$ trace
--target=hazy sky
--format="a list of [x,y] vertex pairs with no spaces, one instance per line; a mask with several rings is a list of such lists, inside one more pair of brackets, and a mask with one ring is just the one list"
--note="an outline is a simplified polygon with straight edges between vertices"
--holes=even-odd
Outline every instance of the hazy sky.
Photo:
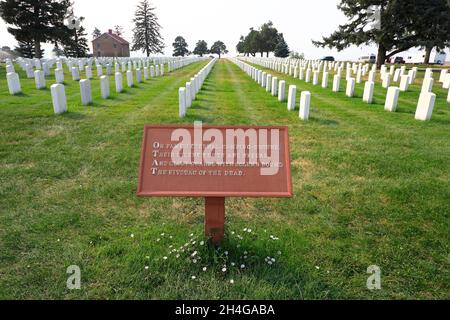
[[[328,55],[333,55],[338,59],[355,59],[362,55],[377,52],[375,47],[353,47],[339,53],[333,50],[317,48],[312,45],[311,39],[320,39],[324,35],[328,35],[335,30],[340,23],[344,23],[346,19],[336,6],[339,0],[315,0],[311,1],[289,0],[230,0],[224,1],[202,0],[153,0],[149,1],[156,9],[166,46],[165,54],[172,55],[172,43],[176,36],[181,35],[187,40],[190,50],[194,48],[196,41],[200,39],[207,41],[209,46],[216,40],[222,40],[230,50],[230,54],[235,54],[235,48],[240,36],[247,34],[250,27],[257,27],[271,19],[278,31],[283,32],[286,40],[293,51],[303,52],[307,58],[313,59]],[[124,37],[130,42],[132,38],[132,21],[136,6],[141,0],[75,0],[75,15],[85,17],[84,25],[89,34],[89,40],[92,40],[92,32],[95,26],[105,32],[116,25],[124,26],[125,33]],[[15,39],[7,32],[5,23],[0,18],[0,46],[7,45],[13,48],[16,44]],[[52,45],[46,45],[46,54],[51,54]]]

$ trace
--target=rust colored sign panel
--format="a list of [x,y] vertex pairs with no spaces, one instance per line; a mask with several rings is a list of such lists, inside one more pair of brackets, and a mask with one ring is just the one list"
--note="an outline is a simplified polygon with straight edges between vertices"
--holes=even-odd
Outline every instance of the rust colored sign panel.
[[201,122],[193,125],[146,125],[144,131],[138,189],[138,196],[178,196],[201,197],[292,197],[292,189],[288,127],[225,126],[202,126]]

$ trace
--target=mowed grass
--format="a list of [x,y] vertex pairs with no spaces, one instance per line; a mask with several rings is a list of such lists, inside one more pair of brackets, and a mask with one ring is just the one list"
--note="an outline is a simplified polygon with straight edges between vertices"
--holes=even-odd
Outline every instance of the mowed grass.
[[[385,90],[377,84],[373,106],[361,103],[362,86],[357,86],[355,98],[347,98],[343,92],[337,93],[279,74],[287,83],[312,92],[312,109],[310,122],[300,122],[297,111],[291,112],[232,63],[223,59],[217,63],[185,119],[178,119],[178,89],[207,62],[197,63],[160,78],[150,81],[101,101],[98,81],[93,82],[94,106],[81,107],[78,83],[67,80],[66,90],[70,112],[60,116],[53,115],[49,90],[36,91],[33,81],[21,76],[24,95],[8,96],[4,66],[0,70],[0,298],[13,299],[242,299],[388,299],[449,299],[449,269],[450,153],[450,104],[445,103],[446,93],[441,88],[434,91],[439,95],[431,122],[414,121],[414,112],[420,88],[417,82],[408,93],[402,93],[397,114],[383,111]],[[209,124],[289,125],[294,193],[293,199],[226,199],[227,239],[220,251],[200,245],[203,226],[204,203],[202,198],[136,198],[136,191],[143,124],[174,123],[193,123],[197,119]],[[82,289],[70,291],[66,287],[66,268],[71,265],[81,266]],[[382,291],[369,291],[366,286],[369,265],[378,265],[382,271]],[[201,259],[196,263],[186,257],[195,247]],[[178,258],[171,251],[187,244],[189,248]],[[263,261],[266,255],[277,259],[272,266]]]

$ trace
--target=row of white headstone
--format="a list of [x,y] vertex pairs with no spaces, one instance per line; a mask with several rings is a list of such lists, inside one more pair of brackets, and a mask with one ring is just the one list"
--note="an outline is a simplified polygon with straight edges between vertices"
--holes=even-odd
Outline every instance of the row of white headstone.
[[[415,67],[406,74],[406,67],[404,66],[397,70],[392,66],[388,73],[386,66],[382,66],[381,71],[382,86],[388,89],[385,104],[385,110],[392,112],[396,111],[400,91],[407,91],[410,85],[415,80],[418,69]],[[418,102],[416,112],[415,119],[423,121],[430,120],[436,99],[436,95],[430,91],[432,91],[434,81],[432,69],[428,68],[425,73],[420,96]],[[293,72],[294,77],[309,83],[312,80],[313,85],[318,85],[319,81],[320,71],[309,68],[305,70],[301,67],[295,66]],[[372,103],[375,84],[376,73],[376,69],[374,67],[369,73],[368,81],[365,84],[364,88],[363,101],[370,104]],[[357,71],[357,78],[352,78],[350,72],[347,72],[347,77],[346,96],[353,97],[354,93],[355,83],[361,82],[361,67]],[[447,100],[450,103],[450,74],[448,74],[447,69],[442,69],[440,76],[439,81],[443,83],[443,88],[449,89]],[[333,80],[333,92],[339,92],[340,88],[341,74],[341,67],[339,66]],[[327,88],[329,73],[325,67],[322,76],[322,88]],[[400,87],[390,87],[392,73],[394,73],[394,82],[400,77]],[[262,62],[257,59],[248,58],[243,59],[258,64]],[[281,70],[277,69],[274,71],[289,73],[288,68],[281,68]],[[270,65],[276,69],[281,64],[271,64],[263,63],[263,65]],[[351,70],[347,67],[347,71]]]
[[205,67],[200,70],[200,72],[190,79],[190,81],[186,83],[185,87],[179,88],[179,117],[182,118],[186,116],[187,110],[189,108],[192,106],[192,102],[196,99],[197,94],[202,88],[203,84],[217,60],[217,58],[213,58]]
[[[286,99],[285,94],[286,86],[286,82],[275,77],[246,63],[235,58],[231,58],[232,63],[233,62],[263,88],[273,96],[278,97],[279,102],[284,102]],[[300,95],[299,110],[299,118],[306,121],[309,119],[311,99],[311,93],[308,91],[302,91]],[[294,111],[296,107],[296,103],[297,87],[294,85],[289,85],[287,101],[287,109],[290,111]]]
[[[128,68],[122,64],[122,71],[129,72],[135,70],[138,83],[142,77],[142,73],[145,80],[155,77],[163,76],[165,67],[164,64],[144,66],[143,69],[138,68],[134,69],[131,65],[131,61],[128,61]],[[15,70],[14,66],[11,60],[6,61],[7,80],[9,91],[11,95],[19,94],[22,91],[19,77]],[[204,58],[191,57],[181,59],[177,59],[174,61],[168,62],[168,71],[170,72],[186,66],[195,62],[202,60]],[[36,86],[37,90],[46,88],[45,71],[37,68],[33,73]],[[54,72],[56,84],[64,84],[65,79],[62,60],[56,60],[56,68]],[[81,81],[80,67],[74,66],[67,65],[70,69],[73,81]],[[88,64],[84,67],[86,79],[93,79],[92,66]],[[97,63],[96,68],[98,77],[103,76],[103,66]],[[121,72],[119,62],[115,62],[115,68],[116,74]],[[111,69],[109,65],[107,67],[107,75],[111,75]],[[38,60],[33,64],[41,67],[42,65]],[[25,67],[29,70],[29,64]],[[127,79],[129,79],[130,75],[127,75]]]

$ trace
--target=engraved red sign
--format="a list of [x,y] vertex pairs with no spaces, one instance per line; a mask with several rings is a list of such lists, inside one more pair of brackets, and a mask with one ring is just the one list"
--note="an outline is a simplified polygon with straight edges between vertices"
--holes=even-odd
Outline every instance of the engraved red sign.
[[138,196],[178,196],[201,197],[292,197],[292,188],[288,128],[283,126],[278,127],[246,126],[202,126],[200,122],[193,125],[146,125],[144,129],[138,189]]

